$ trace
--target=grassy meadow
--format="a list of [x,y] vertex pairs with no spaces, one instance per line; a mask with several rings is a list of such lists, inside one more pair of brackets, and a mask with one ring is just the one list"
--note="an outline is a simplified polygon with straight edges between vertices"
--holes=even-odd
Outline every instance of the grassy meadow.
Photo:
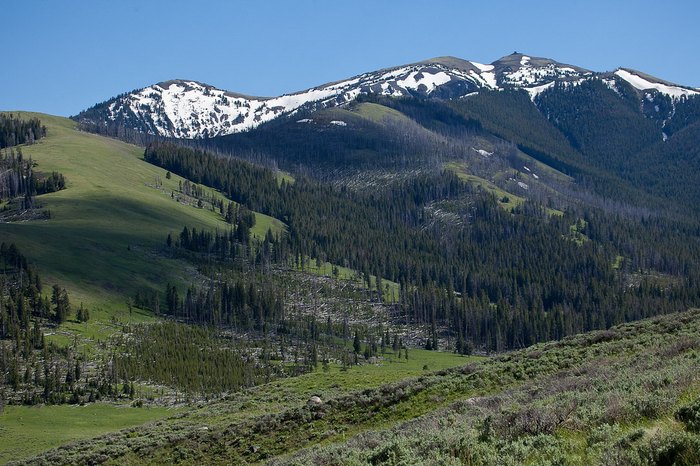
[[[125,297],[144,289],[162,291],[167,280],[188,284],[194,273],[182,261],[169,259],[158,253],[168,233],[178,234],[185,225],[199,229],[228,229],[227,225],[216,212],[179,202],[171,196],[183,179],[175,175],[167,180],[165,171],[143,161],[143,149],[117,140],[78,131],[73,120],[41,114],[20,113],[24,117],[37,116],[47,128],[47,136],[33,145],[21,147],[24,157],[31,157],[37,164],[36,170],[47,173],[58,171],[67,178],[67,189],[38,197],[42,209],[50,211],[51,219],[0,224],[0,236],[4,242],[14,242],[27,257],[36,264],[49,284],[58,283],[67,288],[75,305],[81,302],[96,309],[94,316],[103,319],[125,310]],[[253,234],[264,235],[268,228],[278,233],[285,227],[280,221],[257,213]]]
[[0,418],[0,464],[28,457],[59,445],[80,439],[90,438],[111,431],[142,424],[176,414],[182,408],[167,408],[161,407],[135,408],[104,403],[96,403],[83,406],[68,405],[46,406],[7,406]]
[[[37,459],[44,462],[87,463],[108,457],[112,464],[288,464],[292,465],[501,464],[698,464],[700,447],[697,418],[700,412],[699,345],[696,337],[700,322],[700,313],[696,310],[650,319],[551,342],[481,360],[412,349],[403,371],[398,361],[384,361],[380,371],[367,364],[342,373],[337,368],[266,384],[233,394],[220,401],[201,405],[157,425],[126,429],[43,454]],[[447,367],[455,363],[461,367],[434,372],[423,370],[423,364],[437,370],[442,362]],[[306,403],[312,394],[322,398],[319,406]]]
[[220,429],[234,421],[241,422],[262,415],[281,412],[293,405],[303,404],[311,395],[318,395],[324,400],[347,395],[357,390],[370,389],[412,377],[476,361],[480,358],[415,349],[409,351],[409,359],[388,354],[376,364],[364,364],[343,370],[337,365],[331,364],[327,370],[320,367],[314,372],[300,376],[278,380],[233,394],[222,400],[207,404],[181,406],[177,408],[153,407],[133,408],[127,405],[97,403],[84,406],[63,405],[57,406],[8,406],[0,417],[0,464],[15,460],[22,460],[67,443],[125,429],[126,438],[141,437],[133,428],[159,419],[170,418],[167,428],[183,434],[206,426],[210,429]]

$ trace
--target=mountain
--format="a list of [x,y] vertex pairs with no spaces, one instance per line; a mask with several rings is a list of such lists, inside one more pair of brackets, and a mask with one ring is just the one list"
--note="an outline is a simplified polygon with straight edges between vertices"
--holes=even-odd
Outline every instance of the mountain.
[[464,95],[484,87],[495,88],[496,82],[490,66],[450,58],[430,60],[425,62],[367,73],[345,80],[327,84],[300,92],[276,97],[252,97],[232,93],[193,81],[179,80],[162,82],[118,97],[98,105],[76,116],[81,123],[106,127],[118,125],[160,136],[180,138],[202,138],[226,135],[251,129],[285,114],[297,111],[302,108],[338,106],[350,102],[363,93],[375,93],[394,96],[418,95],[423,96],[439,96],[445,98]]
[[409,96],[438,99],[457,99],[481,90],[526,89],[532,98],[556,83],[577,84],[587,79],[604,79],[612,88],[619,79],[629,82],[637,89],[655,91],[678,98],[698,94],[698,91],[681,87],[626,69],[619,69],[614,73],[595,73],[579,67],[560,63],[553,60],[514,53],[487,65],[452,57],[440,57],[412,64],[365,73],[348,79],[277,97],[253,97],[222,90],[209,85],[189,80],[174,80],[162,82],[118,96],[80,113],[74,119],[99,132],[114,132],[116,127],[159,136],[191,139],[221,136],[249,130],[284,115],[292,114],[304,109],[314,109],[346,105],[361,95],[373,94],[396,97]]
[[[236,156],[351,186],[376,185],[378,177],[404,178],[413,170],[432,170],[452,162],[469,166],[469,173],[486,179],[513,196],[542,199],[564,208],[571,188],[576,188],[575,198],[597,196],[596,204],[609,203],[606,199],[643,209],[666,209],[669,201],[682,211],[697,201],[694,189],[678,189],[673,170],[658,170],[658,162],[669,149],[661,145],[677,134],[685,140],[692,131],[682,131],[700,120],[700,90],[678,85],[625,67],[611,72],[596,72],[578,66],[516,52],[487,64],[450,57],[439,57],[412,64],[379,70],[280,97],[251,97],[184,80],[167,81],[110,99],[73,117],[86,130],[145,144],[154,139],[166,138]],[[505,166],[530,179],[527,169],[535,161],[572,179],[563,186],[554,179],[538,178],[520,187]],[[493,154],[492,163],[474,163],[469,156],[481,150]],[[683,161],[683,152],[673,152],[687,166],[694,166],[693,160]],[[678,140],[671,147],[684,147],[688,143]],[[517,156],[512,158],[512,144]]]

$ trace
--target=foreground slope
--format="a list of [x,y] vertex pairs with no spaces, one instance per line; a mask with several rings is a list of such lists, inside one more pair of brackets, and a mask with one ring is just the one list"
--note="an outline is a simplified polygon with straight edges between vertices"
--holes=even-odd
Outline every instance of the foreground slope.
[[[700,444],[697,429],[700,357],[699,352],[700,312],[696,310],[656,318],[542,344],[454,369],[350,393],[337,386],[313,385],[313,378],[307,378],[308,389],[300,393],[278,382],[247,391],[179,417],[64,447],[30,460],[36,464],[102,463],[141,464],[148,462],[163,464],[252,464],[270,461],[275,464],[566,464],[697,464]],[[322,398],[322,404],[305,404],[302,393],[315,393]]]
[[114,403],[94,403],[83,406],[66,405],[58,406],[7,406],[0,418],[0,464],[29,458],[52,448],[124,429],[131,428],[168,417],[168,425],[174,426],[184,423],[184,430],[220,422],[248,419],[264,413],[280,412],[293,403],[302,403],[312,395],[321,392],[327,397],[332,393],[338,396],[362,389],[375,387],[426,373],[425,366],[438,370],[459,366],[479,358],[440,352],[413,350],[409,360],[389,356],[383,365],[362,365],[343,371],[335,364],[327,371],[322,370],[296,377],[283,379],[257,387],[252,388],[231,396],[224,401],[193,405],[133,407]]

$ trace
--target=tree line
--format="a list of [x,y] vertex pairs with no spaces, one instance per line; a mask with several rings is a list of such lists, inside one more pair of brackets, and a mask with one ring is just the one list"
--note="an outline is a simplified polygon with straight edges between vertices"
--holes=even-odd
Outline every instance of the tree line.
[[0,149],[21,144],[31,144],[46,135],[46,127],[42,125],[39,119],[34,117],[26,120],[12,114],[0,113]]
[[[57,285],[52,285],[50,294],[45,292],[40,276],[14,244],[7,244],[3,242],[0,246],[0,406],[7,402],[19,402],[27,404],[76,402],[93,400],[107,393],[106,386],[100,388],[97,379],[86,379],[84,369],[85,361],[71,348],[61,348],[45,341],[45,331],[67,320],[72,310],[69,295],[65,289]],[[79,321],[89,320],[89,313],[81,304],[78,313]]]
[[28,209],[34,205],[34,196],[58,191],[65,188],[66,182],[64,176],[57,172],[52,172],[49,176],[35,171],[36,164],[31,158],[25,159],[20,148],[3,150],[0,154],[0,201],[21,198],[22,208]]

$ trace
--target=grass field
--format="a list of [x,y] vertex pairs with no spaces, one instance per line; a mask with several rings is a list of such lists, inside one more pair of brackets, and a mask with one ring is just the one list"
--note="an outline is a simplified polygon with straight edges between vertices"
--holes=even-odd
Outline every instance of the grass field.
[[[388,352],[374,364],[363,363],[351,366],[344,370],[338,364],[330,364],[327,371],[320,366],[314,371],[300,376],[277,380],[233,395],[225,402],[218,402],[194,412],[192,418],[210,424],[216,421],[217,413],[222,415],[221,420],[227,422],[263,413],[273,413],[297,404],[304,404],[310,396],[316,395],[325,400],[345,395],[354,391],[374,388],[431,372],[464,365],[484,359],[483,357],[458,355],[453,353],[430,351],[418,349],[409,349],[409,360],[405,359],[403,351],[400,358]],[[242,405],[237,405],[242,399]]]
[[281,186],[282,182],[286,182],[288,184],[293,184],[295,181],[294,177],[289,173],[280,170],[276,172],[277,183],[278,182]]
[[[504,209],[510,211],[519,206],[525,201],[524,197],[513,194],[502,189],[490,181],[478,176],[471,174],[465,164],[458,162],[448,162],[445,166],[445,168],[454,172],[462,180],[469,184],[492,194],[496,197],[500,206]],[[553,215],[562,216],[563,212],[555,209],[547,208],[548,215]]]
[[182,410],[158,407],[144,408],[134,408],[101,403],[82,406],[65,405],[57,406],[7,406],[0,418],[0,464],[32,456],[50,448],[75,440],[92,437],[104,433],[141,424],[175,414]]
[[[229,228],[216,212],[181,203],[171,197],[171,191],[177,191],[181,178],[174,175],[168,180],[163,170],[143,161],[143,149],[120,141],[79,131],[72,120],[47,115],[22,113],[23,117],[37,116],[48,129],[47,137],[32,146],[22,146],[23,156],[33,158],[38,164],[36,170],[43,172],[59,171],[67,178],[67,189],[38,197],[41,207],[51,211],[51,219],[0,225],[0,235],[5,242],[14,242],[29,259],[36,264],[48,283],[58,283],[68,288],[73,302],[96,307],[95,317],[101,318],[125,309],[125,297],[143,289],[162,290],[167,280],[188,283],[192,273],[181,261],[168,259],[156,253],[169,232],[176,234],[186,225],[200,229]],[[254,234],[263,236],[269,227],[279,233],[285,226],[277,220],[258,214]]]
[[344,395],[355,390],[368,389],[434,371],[466,364],[480,358],[461,356],[457,354],[409,349],[409,360],[388,354],[377,364],[364,364],[344,370],[332,364],[326,372],[320,367],[314,372],[297,377],[282,379],[232,395],[230,399],[199,408],[186,406],[175,409],[158,407],[144,408],[133,408],[100,403],[83,406],[46,406],[40,407],[8,406],[0,417],[0,464],[19,459],[27,458],[59,445],[142,424],[181,413],[189,414],[181,421],[186,426],[208,425],[211,429],[220,422],[224,424],[262,414],[278,412],[294,404],[302,404],[312,395],[318,395],[325,399]]
[[[458,177],[467,183],[480,189],[482,189],[494,195],[499,201],[499,205],[506,210],[511,211],[516,207],[522,204],[525,200],[525,198],[510,193],[500,188],[493,183],[485,179],[469,173],[463,163],[455,162],[450,162],[446,164],[446,168],[456,173]],[[509,200],[506,202],[501,201],[505,198]]]
[[[586,227],[587,223],[584,219],[579,219],[575,224],[570,225],[569,229],[570,233],[568,237],[573,241],[580,245],[591,240],[582,232]],[[619,268],[621,262],[621,256],[617,256],[620,257],[619,261],[617,258],[616,258],[612,265],[613,268]]]
[[400,112],[391,108],[378,104],[366,102],[360,104],[355,108],[355,112],[364,117],[376,123],[383,123],[387,118],[399,120],[411,121],[407,116]]
[[282,380],[268,384],[272,387],[303,396],[312,394],[316,391],[320,396],[329,391],[338,391],[342,392],[376,387],[430,372],[468,364],[484,358],[474,356],[468,357],[452,353],[432,351],[410,348],[409,353],[409,358],[405,359],[403,350],[399,358],[390,351],[376,364],[365,364],[350,367],[345,371],[336,365],[330,365],[329,370],[325,371],[319,367],[315,372],[294,378]]

